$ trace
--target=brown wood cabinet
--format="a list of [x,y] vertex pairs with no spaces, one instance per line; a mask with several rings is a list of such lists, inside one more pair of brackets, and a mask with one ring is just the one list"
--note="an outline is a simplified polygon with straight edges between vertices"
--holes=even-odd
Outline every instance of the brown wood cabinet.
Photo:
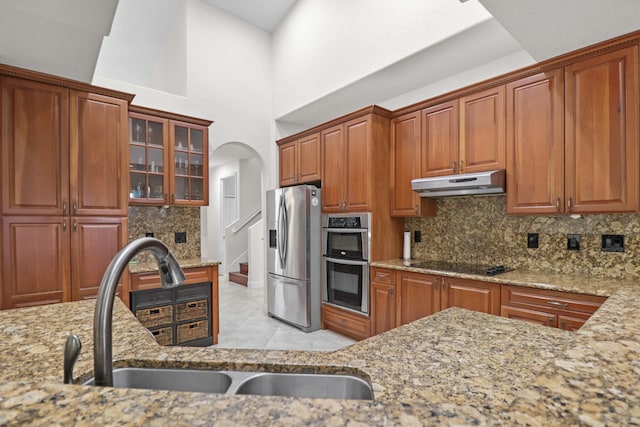
[[586,295],[509,285],[502,285],[501,292],[501,315],[507,317],[559,328],[567,330],[576,330],[606,301],[605,297]]
[[570,64],[565,67],[566,101],[566,122],[565,131],[566,165],[565,175],[566,209],[569,213],[613,212],[631,212],[638,209],[638,79],[637,75],[638,45]]
[[130,162],[129,167],[129,203],[133,205],[156,205],[207,206],[209,202],[208,165],[208,127],[212,122],[208,120],[200,119],[138,106],[130,106],[129,111],[130,126],[129,137]]
[[522,213],[558,213],[564,209],[564,80],[562,70],[557,69],[529,77],[507,84],[507,185],[507,213],[517,214]]
[[[212,266],[192,267],[184,267],[185,279],[184,284],[188,285],[202,283],[211,282],[212,286],[211,290],[210,311],[213,325],[212,330],[213,342],[215,345],[218,341],[218,336],[220,327],[219,322],[219,296],[218,265],[210,265]],[[156,289],[162,288],[160,277],[158,271],[148,271],[150,272],[130,273],[130,289],[132,292],[136,291]]]
[[496,315],[500,315],[501,309],[501,285],[499,284],[476,280],[447,277],[440,277],[441,287],[440,308],[444,309],[452,307],[457,307],[480,312]]
[[435,215],[436,209],[436,202],[432,199],[419,197],[418,193],[412,190],[411,183],[413,179],[420,178],[421,162],[421,112],[414,112],[393,119],[391,125],[391,203],[391,215],[401,217],[411,217],[427,215]]
[[503,85],[462,97],[460,101],[460,128],[459,173],[471,173],[505,168],[505,89]]
[[485,171],[505,168],[505,99],[504,86],[498,86],[426,108],[422,112],[422,135],[421,176],[425,177]]
[[371,318],[373,334],[381,333],[393,328],[406,324],[450,307],[458,307],[500,316],[501,310],[500,300],[501,296],[501,286],[497,284],[475,280],[446,277],[414,272],[402,271],[371,267],[371,293],[372,307]]
[[280,173],[280,187],[302,184],[319,182],[321,179],[321,166],[320,133],[316,133],[293,140],[286,139],[278,141],[279,149]]
[[459,130],[460,126],[459,111],[459,102],[457,99],[426,108],[422,112],[421,153],[421,177],[427,177],[453,174],[458,172],[459,148]]
[[1,107],[0,111],[2,182],[2,255],[0,308],[10,308],[67,301],[89,297],[93,294],[107,263],[127,241],[127,107],[130,95],[13,68],[0,66]]
[[329,329],[357,340],[361,340],[371,336],[371,325],[370,318],[365,315],[361,315],[326,304],[322,304],[322,329]]
[[629,212],[637,210],[638,174],[637,122],[638,88],[636,77],[638,54],[635,46],[569,64],[563,69],[552,70],[507,84],[507,126],[508,130],[507,213],[584,213]]

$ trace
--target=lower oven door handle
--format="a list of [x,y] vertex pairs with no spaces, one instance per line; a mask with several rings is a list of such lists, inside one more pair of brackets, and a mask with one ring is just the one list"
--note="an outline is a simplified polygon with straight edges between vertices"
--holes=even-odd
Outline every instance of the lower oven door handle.
[[325,261],[327,261],[332,262],[337,264],[354,265],[359,265],[366,266],[368,265],[368,261],[358,261],[335,258],[333,258],[324,256]]
[[323,228],[323,231],[327,232],[338,233],[354,233],[352,234],[359,233],[364,233],[368,232],[368,229],[356,228]]

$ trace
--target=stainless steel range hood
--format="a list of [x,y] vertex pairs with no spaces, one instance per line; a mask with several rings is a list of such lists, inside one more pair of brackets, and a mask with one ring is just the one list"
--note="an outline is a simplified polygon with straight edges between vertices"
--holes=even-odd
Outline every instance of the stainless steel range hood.
[[457,196],[479,195],[488,194],[497,194],[505,192],[505,170],[495,170],[493,171],[425,178],[421,178],[412,180],[412,189],[418,192],[421,197],[437,198]]

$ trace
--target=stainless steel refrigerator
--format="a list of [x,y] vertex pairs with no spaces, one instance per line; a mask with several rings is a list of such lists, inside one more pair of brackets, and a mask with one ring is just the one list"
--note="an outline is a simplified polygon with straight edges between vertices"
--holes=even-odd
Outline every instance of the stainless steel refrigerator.
[[268,230],[267,253],[267,303],[269,315],[298,327],[307,333],[320,328],[321,318],[321,190],[311,185],[303,185],[267,191],[267,224]]

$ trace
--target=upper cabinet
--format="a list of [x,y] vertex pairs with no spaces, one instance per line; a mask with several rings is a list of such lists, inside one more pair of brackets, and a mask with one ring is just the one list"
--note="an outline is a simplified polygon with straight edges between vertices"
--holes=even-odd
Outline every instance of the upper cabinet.
[[129,189],[129,203],[133,205],[183,205],[204,206],[208,205],[208,127],[211,121],[182,116],[137,106],[131,106],[129,116],[130,120],[129,141],[130,158],[129,171],[130,180]]
[[392,120],[391,127],[391,210],[391,216],[410,217],[435,214],[436,202],[432,199],[418,197],[418,193],[412,190],[411,181],[420,177],[421,157],[421,112],[417,111],[400,116]]
[[637,73],[638,47],[634,46],[574,63],[565,67],[566,99],[565,151],[566,155],[565,185],[566,213],[613,212],[631,212],[637,210],[638,184],[638,78]]
[[505,163],[504,86],[499,86],[426,108],[422,112],[422,131],[421,176],[426,177],[504,169]]
[[319,182],[321,179],[321,164],[320,133],[315,133],[293,140],[286,139],[278,141],[280,158],[280,187],[302,184]]
[[587,213],[632,212],[637,210],[638,172],[637,97],[637,47],[633,46],[573,63],[561,68],[521,79],[507,85],[507,132],[508,138],[507,213]]
[[505,169],[505,106],[504,85],[493,88],[460,98],[460,140],[458,173],[471,173],[501,169]]
[[[377,201],[389,198],[381,195],[372,196],[374,181],[376,188],[385,182],[387,194],[389,183],[388,176],[389,146],[388,142],[389,122],[388,118],[376,113],[372,113],[345,121],[322,131],[321,136],[323,173],[322,188],[322,196],[323,212],[367,212],[373,209],[373,197]],[[377,173],[384,174],[381,178]]]

